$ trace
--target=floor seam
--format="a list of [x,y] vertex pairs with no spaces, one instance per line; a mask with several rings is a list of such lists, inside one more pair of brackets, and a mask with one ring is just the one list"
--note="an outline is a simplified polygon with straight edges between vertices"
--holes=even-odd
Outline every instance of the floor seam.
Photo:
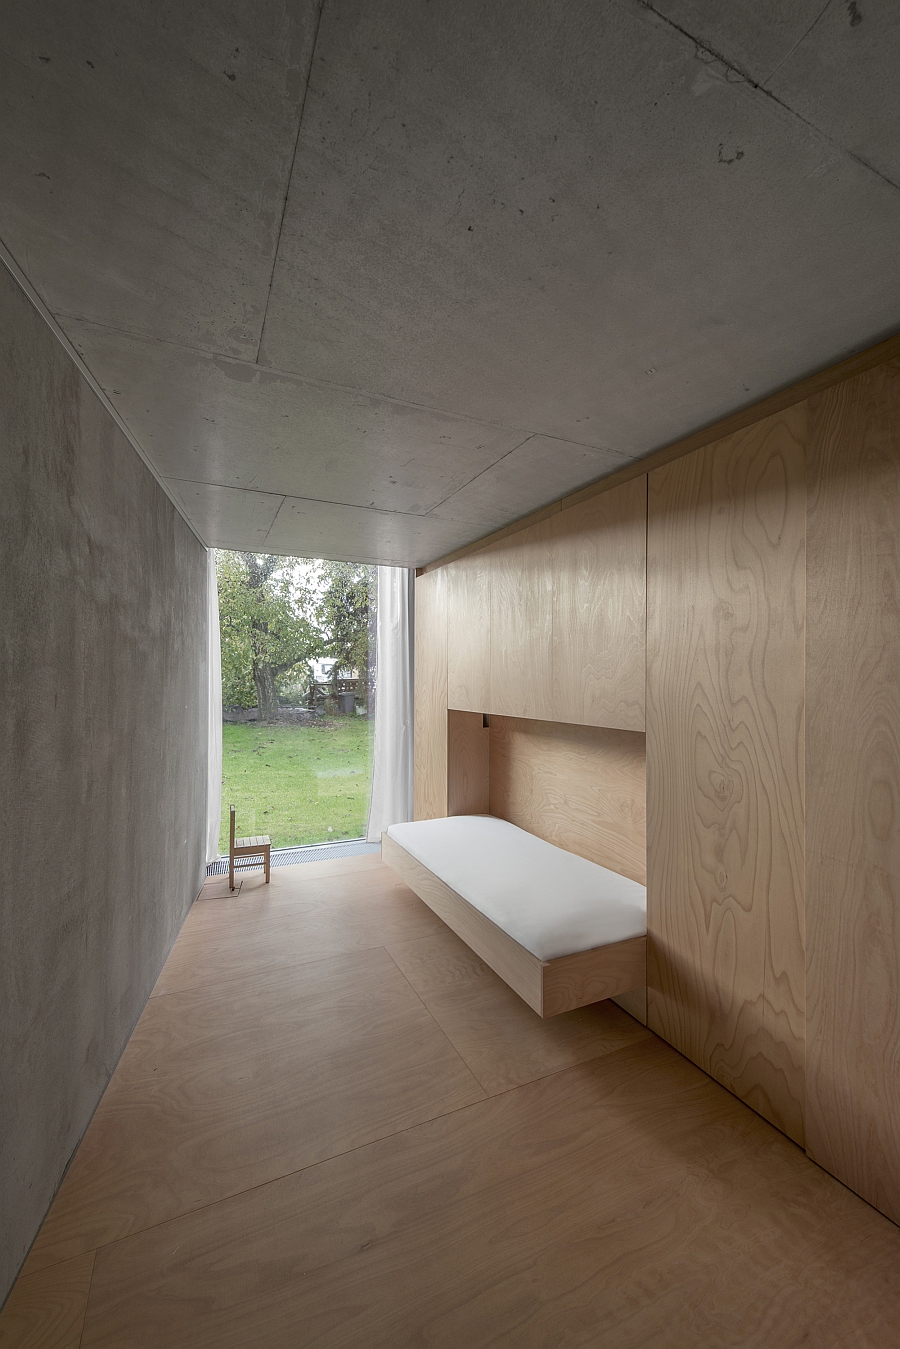
[[87,1316],[93,1284],[94,1273],[96,1268],[98,1247],[93,1249],[93,1258],[91,1266],[91,1270],[85,1302],[81,1328],[76,1349],[81,1349]]
[[[590,1055],[586,1058],[578,1060],[574,1063],[566,1064],[558,1068],[554,1068],[545,1073],[540,1073],[524,1082],[511,1084],[496,1091],[492,1091],[482,1082],[461,1051],[456,1046],[432,1010],[424,1001],[412,985],[410,985],[420,998],[438,1027],[454,1048],[469,1070],[485,1091],[488,1099],[505,1094],[511,1090],[516,1090],[535,1082],[545,1080],[562,1072],[568,1071],[583,1064],[593,1062],[610,1056],[643,1041],[644,1037],[639,1036],[631,1043],[618,1046],[613,1049]],[[655,1034],[644,1023],[636,1022],[651,1036]],[[387,953],[391,958],[397,964],[389,948],[385,946]],[[412,937],[411,941],[419,940]],[[398,966],[402,974],[402,967]]]
[[[185,1218],[221,1203],[227,1202],[238,1197],[277,1182],[350,1154],[364,1148],[402,1134],[438,1119],[446,1118],[460,1111],[484,1104],[493,1099],[459,1051],[436,1020],[422,999],[386,947],[383,945],[379,947],[364,948],[366,951],[383,950],[402,977],[439,1032],[475,1083],[484,1094],[482,1100],[467,1103],[448,1110],[439,1112],[415,1123],[369,1140],[345,1151],[335,1153],[330,1156],[272,1177],[243,1189],[210,1201],[207,1203],[163,1219],[158,1222],[107,1242],[101,1242],[94,1248],[95,1256],[100,1250],[170,1223]],[[42,1267],[37,1273],[63,1263],[67,1260],[75,1257],[70,1256]],[[156,998],[170,996],[166,994],[159,994]],[[78,1251],[77,1255],[86,1254]],[[316,962],[305,962],[311,964]]]
[[[265,975],[279,971],[297,970],[330,960],[347,958],[356,955],[362,955],[374,950],[388,950],[381,942],[372,946],[368,946],[303,961],[296,965],[286,965],[282,967],[266,967]],[[241,979],[250,979],[256,977],[253,973],[224,976],[207,984],[190,985],[190,987],[172,989],[159,993],[152,993],[147,1002],[178,994],[199,991],[206,987],[214,987]]]
[[480,1088],[485,1094],[485,1099],[490,1099],[490,1094],[462,1053],[453,1042],[409,979],[392,955],[388,947],[384,946],[384,950],[428,1014],[432,1022],[460,1060]]
[[[99,1242],[93,1249],[95,1259],[92,1267],[91,1285],[99,1251],[178,1221],[189,1218],[196,1214],[290,1178],[351,1155],[364,1149],[400,1136],[441,1119],[449,1118],[466,1110],[472,1110],[486,1105],[504,1096],[565,1073],[574,1071],[598,1060],[589,1060],[579,1064],[567,1065],[541,1078],[532,1079],[528,1082],[513,1085],[491,1095],[486,1092],[482,1100],[467,1103],[436,1114],[407,1126],[365,1141],[345,1150],[284,1173],[270,1177],[255,1184],[179,1213],[161,1219],[157,1222],[106,1242]],[[82,1251],[42,1267],[35,1274],[51,1269],[88,1252]],[[634,1049],[635,1045],[625,1045],[607,1055],[599,1057],[604,1060]],[[455,1047],[451,1045],[479,1086],[481,1085]],[[658,1039],[655,1034],[650,1032],[654,1039]]]
[[[631,1051],[637,1046],[647,1042],[642,1038],[638,1038],[634,1042],[620,1046],[606,1054],[602,1054],[554,1069],[546,1074],[530,1079],[525,1083],[513,1084],[489,1096],[488,1099],[496,1099],[513,1091],[521,1090],[538,1082],[543,1082],[567,1072],[571,1072],[589,1065],[613,1058],[617,1054]],[[651,1036],[657,1039],[654,1032],[650,1032]]]
[[[417,1005],[424,1009],[429,1020],[465,1071],[472,1083],[478,1087],[482,1094],[481,1098],[443,1109],[400,1127],[393,1128],[382,1134],[367,1138],[353,1146],[268,1177],[248,1186],[208,1200],[184,1211],[163,1217],[155,1222],[108,1241],[95,1241],[94,1248],[87,1248],[93,1255],[82,1329],[78,1342],[80,1346],[88,1311],[97,1259],[100,1250],[162,1227],[191,1217],[217,1205],[225,1203],[339,1159],[368,1147],[383,1143],[466,1110],[474,1109],[501,1097],[589,1065],[635,1047],[629,1044],[571,1065],[566,1065],[522,1082],[513,1083],[496,1091],[490,1091],[447,1032],[392,953],[391,949],[383,942],[377,944],[312,957],[297,964],[287,964],[278,971],[286,978],[302,976],[302,971],[306,966],[315,967],[325,962],[344,961],[371,956],[373,952],[381,951],[400,974],[405,985],[412,991]],[[258,978],[253,972],[244,971],[186,988],[178,988],[152,995],[150,1001],[180,993],[204,995],[205,990],[210,997],[224,986],[236,981]],[[61,1265],[75,1257],[65,1256],[35,1270],[37,1274]],[[434,934],[428,932],[401,938],[392,945],[408,944]],[[287,895],[285,909],[288,914],[298,914]],[[331,907],[327,900],[316,902],[316,909]],[[88,1251],[78,1251],[76,1256],[84,1256]],[[216,924],[211,924],[211,932],[216,932]],[[131,1041],[135,1028],[126,1045]],[[371,868],[362,868],[363,873]],[[439,929],[445,925],[438,923]]]
[[[365,1141],[345,1150],[259,1182],[255,1184],[174,1215],[161,1219],[157,1222],[106,1242],[101,1242],[93,1249],[95,1260],[100,1251],[181,1220],[189,1218],[196,1214],[311,1170],[326,1165],[364,1149],[386,1141],[466,1110],[474,1109],[487,1104],[496,1098],[486,1094],[482,1100],[467,1103],[436,1114],[394,1131]],[[33,1271],[37,1274],[61,1265],[88,1252],[81,1251]]]

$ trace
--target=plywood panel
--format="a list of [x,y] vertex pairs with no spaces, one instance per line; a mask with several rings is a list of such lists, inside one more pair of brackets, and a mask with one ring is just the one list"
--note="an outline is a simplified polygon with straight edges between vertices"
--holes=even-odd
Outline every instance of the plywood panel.
[[[434,918],[431,929],[448,937],[421,956],[430,939],[392,944],[389,951],[457,1050],[435,1064],[435,1087],[466,1063],[493,1096],[462,1109],[437,1094],[420,1124],[354,1147],[345,1119],[372,1111],[374,1100],[419,1090],[437,1044],[430,1032],[385,1040],[366,1080],[359,1078],[359,1037],[371,1035],[370,1020],[409,1002],[399,979],[359,997],[357,962],[330,961],[327,977],[312,973],[322,1010],[315,1050],[327,1071],[312,1072],[325,1128],[329,1115],[345,1154],[248,1188],[227,1169],[221,1200],[107,1245],[97,1252],[81,1349],[295,1348],[304,1342],[382,1349],[428,1344],[430,1349],[456,1349],[457,1345],[554,1346],[565,1342],[601,1349],[739,1346],[743,1349],[884,1349],[895,1344],[900,1314],[900,1231],[675,1051],[607,1005],[543,1022],[465,954]],[[179,1194],[191,1166],[228,1166],[219,1149],[233,1135],[235,1090],[261,1096],[263,1108],[297,1072],[297,1023],[280,1033],[285,1001],[295,997],[297,978],[264,993],[265,1021],[242,1001],[232,1017],[226,988],[210,989],[212,1015],[181,1005],[182,1039],[199,1014],[213,1028],[224,1015],[232,1032],[221,1049],[220,1108],[198,1110],[193,1095],[209,1064],[194,1068],[179,1053],[153,1052],[121,1100],[122,1138],[146,1115],[146,1077],[161,1078],[187,1125],[181,1143],[136,1174],[142,1189]],[[65,1264],[57,1264],[14,1294],[0,1322],[3,1349],[50,1344],[47,1309],[78,1291]],[[370,896],[377,870],[359,871],[354,895],[322,897],[337,927],[346,902],[355,922]],[[198,906],[213,941],[228,930],[242,905],[211,900]],[[284,943],[280,918],[262,905],[253,922],[276,960]],[[116,1149],[106,1157],[105,1184],[126,1203],[131,1179]],[[424,930],[432,915],[399,883],[393,888],[400,909],[422,908]],[[221,1133],[210,1156],[213,1119],[221,1117]],[[348,1025],[341,1008],[359,1008],[359,1020]],[[292,1133],[306,1126],[304,1099]],[[97,1116],[81,1147],[92,1149]],[[31,1324],[17,1319],[30,1306],[37,1315]],[[254,1146],[271,1146],[263,1130]]]
[[450,707],[473,712],[485,712],[490,706],[491,616],[491,552],[483,551],[472,555],[447,568],[448,600],[448,701]]
[[644,883],[646,870],[645,739],[641,733],[500,717],[491,717],[490,812],[554,844]]
[[0,1349],[79,1349],[96,1253],[92,1250],[72,1259],[18,1279],[0,1314]]
[[669,1047],[653,1037],[299,1172],[111,1245],[98,1253],[81,1349],[348,1349],[488,1349],[818,1349],[891,1349],[900,1323],[900,1232]]
[[439,931],[427,937],[389,945],[388,950],[439,1025],[488,1094],[494,1094],[617,1050],[650,1037],[650,1032],[613,1006],[610,999],[547,1019],[537,1018],[521,999],[443,923]]
[[646,475],[554,515],[549,523],[553,597],[553,718],[560,721],[634,730],[644,730],[645,649]]
[[543,966],[542,1017],[551,1017],[560,1013],[644,988],[646,984],[646,937],[641,936],[595,949],[576,953],[547,962]]
[[[25,1271],[32,1272],[255,1185],[482,1098],[483,1093],[383,948],[375,947],[349,955],[305,962],[302,973],[285,968],[270,976],[251,975],[149,1001],[29,1255]],[[270,929],[270,950],[277,944],[277,933]]]
[[651,473],[649,485],[647,735],[648,739],[648,1025],[796,1140],[803,1141],[805,1017],[803,744],[804,710],[805,404]]
[[[227,889],[219,899],[201,897],[191,910],[155,986],[154,997],[201,988],[212,991],[240,975],[253,976],[264,982],[278,972],[293,968],[301,979],[300,965],[356,952],[389,943],[406,941],[432,934],[441,924],[408,894],[398,894],[396,879],[377,854],[362,859],[375,864],[354,871],[341,870],[342,862],[309,863],[273,869],[271,885],[266,886],[260,873],[245,879],[238,903]],[[332,875],[318,871],[330,864],[337,868]],[[309,869],[315,873],[309,878],[302,874]]]
[[415,585],[415,688],[414,808],[415,819],[441,818],[447,813],[447,569],[417,577]]
[[491,588],[491,701],[487,711],[506,715],[535,718],[551,716],[552,624],[552,585],[550,559],[551,522],[542,522],[507,539],[487,550],[492,575]]
[[808,1148],[811,1156],[881,1210],[900,1223],[900,749],[900,369],[887,365],[840,385],[810,401],[808,561],[807,906],[808,930]]
[[479,713],[450,710],[448,716],[448,815],[473,814],[487,814],[489,810],[489,770],[490,734],[483,715]]

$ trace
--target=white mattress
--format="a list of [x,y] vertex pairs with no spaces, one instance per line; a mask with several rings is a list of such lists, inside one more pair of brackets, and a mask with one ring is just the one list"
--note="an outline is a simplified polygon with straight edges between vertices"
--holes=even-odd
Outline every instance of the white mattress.
[[548,960],[646,934],[646,889],[638,883],[548,843],[506,821],[488,816],[456,816],[447,818],[392,825],[386,831],[389,836],[483,914],[541,960]]

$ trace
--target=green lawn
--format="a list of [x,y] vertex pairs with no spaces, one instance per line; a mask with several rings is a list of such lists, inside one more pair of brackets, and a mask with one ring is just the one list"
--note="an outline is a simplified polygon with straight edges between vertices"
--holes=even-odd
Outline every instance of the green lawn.
[[223,725],[223,801],[220,852],[228,854],[229,804],[235,803],[238,836],[268,834],[274,847],[362,837],[366,825],[370,779],[370,722],[364,717],[342,717],[329,728],[264,725]]

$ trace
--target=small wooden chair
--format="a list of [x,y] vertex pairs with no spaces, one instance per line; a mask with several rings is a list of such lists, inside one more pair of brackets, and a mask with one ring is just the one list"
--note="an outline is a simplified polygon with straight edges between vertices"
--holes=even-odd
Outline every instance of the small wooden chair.
[[[261,857],[265,873],[265,884],[270,882],[270,855],[271,845],[269,835],[255,836],[235,839],[235,807],[232,803],[230,810],[229,884],[230,890],[234,891],[235,857]],[[250,869],[242,866],[239,870]]]

